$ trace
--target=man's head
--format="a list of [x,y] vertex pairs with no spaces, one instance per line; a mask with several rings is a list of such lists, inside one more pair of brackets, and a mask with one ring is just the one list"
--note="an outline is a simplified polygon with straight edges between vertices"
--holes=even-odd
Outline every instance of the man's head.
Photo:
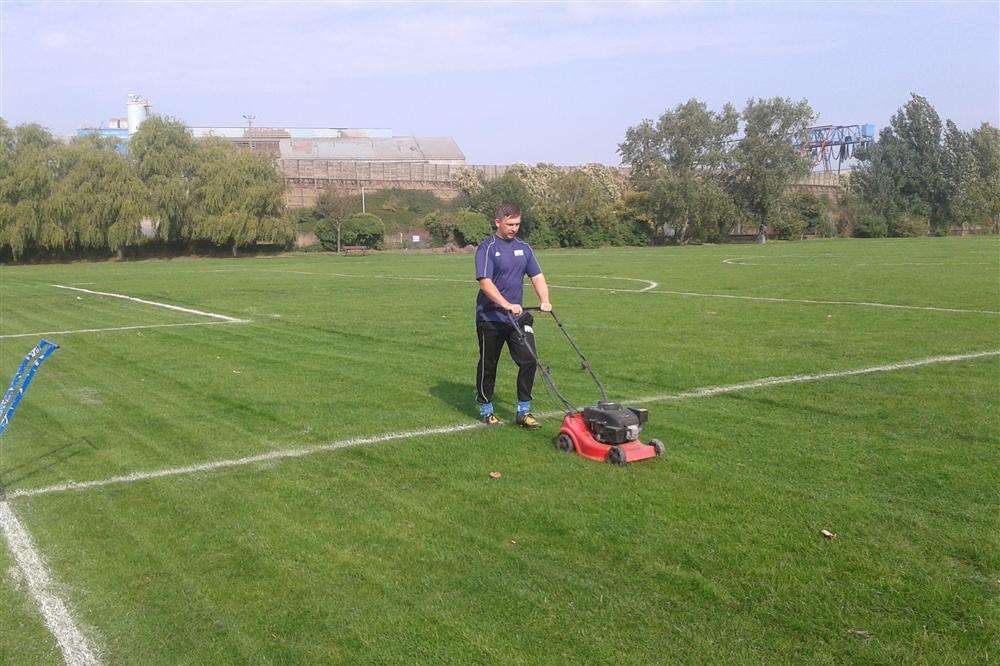
[[517,204],[509,203],[504,203],[497,208],[495,214],[495,222],[497,229],[497,235],[502,238],[508,240],[514,238],[517,234],[519,230],[521,222],[521,210]]

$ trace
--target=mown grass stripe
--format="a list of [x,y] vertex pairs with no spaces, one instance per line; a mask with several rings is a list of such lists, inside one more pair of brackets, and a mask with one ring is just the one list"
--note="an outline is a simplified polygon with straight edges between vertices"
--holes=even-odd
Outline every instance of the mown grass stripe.
[[[80,491],[153,479],[206,472],[292,458],[300,458],[318,453],[351,447],[466,431],[487,426],[478,422],[468,422],[459,424],[347,439],[321,445],[274,451],[249,456],[152,471],[131,473],[94,481],[62,483],[35,489],[9,492],[6,497],[10,500],[68,491]],[[996,356],[1000,356],[1000,349],[963,354],[936,356],[868,367],[811,374],[764,378],[748,382],[723,386],[702,388],[675,394],[642,397],[625,402],[636,404],[713,397],[718,395],[767,387],[889,372],[929,365],[964,361]],[[554,416],[563,412],[549,412],[540,416]]]

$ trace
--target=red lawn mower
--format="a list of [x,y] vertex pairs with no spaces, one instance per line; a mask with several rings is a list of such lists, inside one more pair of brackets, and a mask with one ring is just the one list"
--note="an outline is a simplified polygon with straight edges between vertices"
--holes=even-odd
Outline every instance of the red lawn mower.
[[[602,396],[596,405],[578,409],[559,392],[551,376],[550,370],[541,362],[532,346],[526,345],[538,364],[538,368],[552,392],[564,404],[566,415],[555,441],[555,448],[566,453],[576,452],[583,457],[619,466],[665,454],[664,444],[659,439],[650,439],[647,445],[638,439],[648,418],[648,410],[626,406],[608,400],[604,386],[592,369],[589,363],[554,311],[548,311],[581,360],[581,368],[587,371],[594,380]],[[525,333],[518,321],[508,313],[517,334],[523,339]],[[537,307],[528,307],[525,311],[542,311]]]

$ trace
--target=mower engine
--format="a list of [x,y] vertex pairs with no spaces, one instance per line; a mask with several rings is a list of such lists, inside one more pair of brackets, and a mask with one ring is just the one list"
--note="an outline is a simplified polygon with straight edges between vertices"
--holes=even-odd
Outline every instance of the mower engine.
[[585,407],[583,411],[583,419],[588,429],[597,441],[606,444],[621,444],[637,440],[648,418],[648,411],[644,409],[625,407],[618,403],[606,401],[599,401],[596,406]]

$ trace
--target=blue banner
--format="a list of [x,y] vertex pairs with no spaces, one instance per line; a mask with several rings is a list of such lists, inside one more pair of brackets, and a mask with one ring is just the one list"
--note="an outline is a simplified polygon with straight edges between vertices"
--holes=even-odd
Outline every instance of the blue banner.
[[14,413],[27,391],[39,367],[59,346],[48,340],[42,339],[25,357],[18,368],[8,388],[0,401],[0,435],[6,429]]

